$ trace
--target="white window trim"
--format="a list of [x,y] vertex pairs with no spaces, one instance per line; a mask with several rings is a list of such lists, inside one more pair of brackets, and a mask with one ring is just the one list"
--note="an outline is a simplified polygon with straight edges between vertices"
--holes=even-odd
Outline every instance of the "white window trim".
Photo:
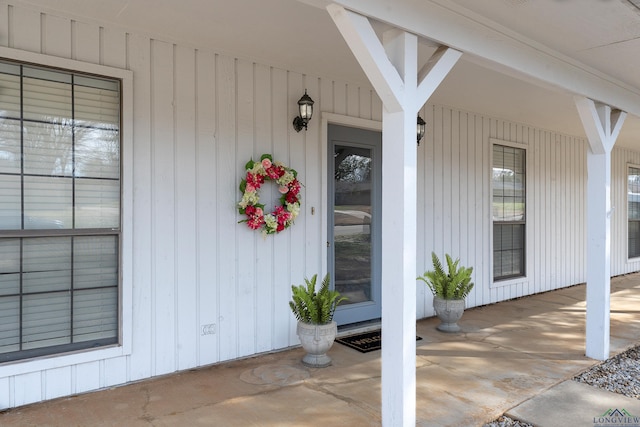
[[72,71],[100,75],[120,79],[122,83],[121,89],[122,119],[120,128],[121,136],[121,218],[120,291],[121,305],[119,314],[120,318],[120,341],[117,345],[47,356],[4,363],[0,367],[0,378],[107,359],[129,355],[132,349],[133,291],[132,287],[133,279],[133,249],[132,228],[133,204],[133,72],[127,70],[13,49],[0,46],[0,58],[10,59],[50,67],[54,67]]
[[640,259],[640,255],[635,257],[629,257],[629,245],[628,241],[629,237],[629,215],[628,192],[628,179],[629,169],[631,167],[640,169],[640,165],[634,163],[628,162],[625,168],[625,177],[624,181],[625,185],[624,190],[624,202],[625,208],[624,212],[625,218],[624,216],[625,246],[625,259],[627,264],[633,263],[637,263]]
[[524,143],[520,143],[493,138],[489,138],[490,162],[489,170],[491,174],[493,170],[493,145],[499,145],[506,146],[525,150],[526,186],[526,192],[525,199],[526,203],[525,212],[525,275],[509,279],[494,281],[493,272],[493,252],[494,247],[493,234],[493,187],[491,178],[490,180],[490,202],[488,205],[488,217],[490,221],[490,234],[489,232],[490,246],[489,256],[490,262],[490,268],[489,272],[490,276],[490,289],[499,288],[519,284],[529,284],[532,262],[531,245],[530,241],[532,236],[531,229],[532,220],[531,216],[532,208],[532,200],[533,188],[531,184],[533,181],[530,176],[532,165],[531,157],[529,151],[530,146]]

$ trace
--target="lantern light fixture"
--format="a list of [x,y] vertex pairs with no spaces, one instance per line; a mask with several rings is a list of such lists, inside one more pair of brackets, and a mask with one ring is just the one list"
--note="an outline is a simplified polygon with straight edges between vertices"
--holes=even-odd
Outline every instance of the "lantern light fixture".
[[425,133],[426,125],[425,121],[418,115],[417,118],[417,144],[419,147],[421,139],[423,138]]
[[310,121],[313,113],[313,106],[314,102],[308,95],[305,88],[305,92],[298,102],[299,116],[295,117],[293,121],[293,126],[296,132],[300,132],[304,128],[306,132],[308,122]]

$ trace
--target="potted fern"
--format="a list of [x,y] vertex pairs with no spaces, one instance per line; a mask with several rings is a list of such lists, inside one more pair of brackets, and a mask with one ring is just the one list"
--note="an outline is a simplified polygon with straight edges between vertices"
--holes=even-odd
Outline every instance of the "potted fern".
[[339,292],[330,289],[330,279],[328,273],[323,279],[320,289],[316,292],[317,273],[310,280],[305,278],[305,284],[297,286],[292,285],[292,300],[288,303],[298,322],[297,327],[297,333],[303,348],[307,353],[302,360],[303,364],[310,367],[325,367],[331,365],[331,359],[326,354],[333,344],[337,333],[337,325],[333,318],[336,306],[346,298],[341,296]]
[[441,322],[437,329],[444,332],[456,332],[460,331],[457,321],[462,317],[465,306],[465,299],[472,289],[475,283],[471,282],[472,267],[459,266],[459,259],[453,260],[449,254],[445,254],[446,261],[448,272],[445,272],[442,264],[436,254],[432,251],[432,261],[434,269],[425,273],[417,278],[425,282],[434,295],[433,303],[435,312]]

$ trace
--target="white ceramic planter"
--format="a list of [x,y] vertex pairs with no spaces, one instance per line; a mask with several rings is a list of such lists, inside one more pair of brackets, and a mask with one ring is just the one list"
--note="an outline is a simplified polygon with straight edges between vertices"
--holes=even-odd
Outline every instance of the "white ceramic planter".
[[456,323],[462,317],[465,307],[465,299],[451,300],[446,300],[439,297],[434,297],[433,304],[436,314],[442,323],[437,328],[437,329],[444,332],[458,332],[462,329]]
[[337,333],[337,323],[333,320],[331,323],[320,325],[298,322],[297,329],[297,333],[303,348],[308,353],[302,358],[302,362],[305,366],[314,367],[325,367],[331,365],[331,358],[325,354],[332,347]]

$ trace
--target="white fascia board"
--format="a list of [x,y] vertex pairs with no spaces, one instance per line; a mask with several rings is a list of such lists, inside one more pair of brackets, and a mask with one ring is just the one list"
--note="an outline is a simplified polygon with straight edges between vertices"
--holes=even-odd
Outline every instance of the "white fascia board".
[[630,86],[614,78],[541,44],[523,36],[486,18],[450,2],[446,0],[395,0],[391,3],[387,0],[334,0],[347,9],[405,30],[468,54],[484,59],[530,78],[529,80],[545,86],[550,85],[573,94],[590,98],[640,117],[640,88]]

